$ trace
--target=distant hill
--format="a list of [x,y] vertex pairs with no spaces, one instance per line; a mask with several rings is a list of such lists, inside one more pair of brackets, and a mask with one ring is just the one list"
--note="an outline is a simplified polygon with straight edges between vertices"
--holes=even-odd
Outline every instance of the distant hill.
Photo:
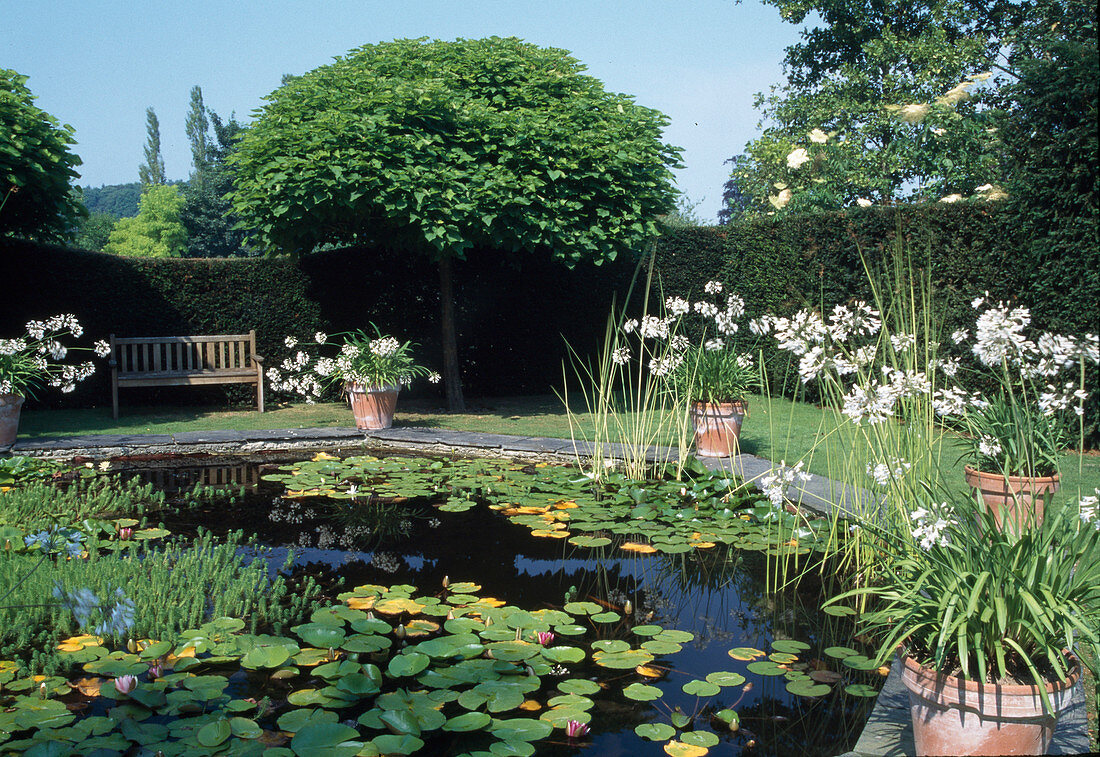
[[141,191],[141,184],[137,182],[123,184],[105,185],[98,188],[88,186],[82,188],[84,202],[89,211],[93,213],[107,213],[117,218],[132,217],[138,214]]

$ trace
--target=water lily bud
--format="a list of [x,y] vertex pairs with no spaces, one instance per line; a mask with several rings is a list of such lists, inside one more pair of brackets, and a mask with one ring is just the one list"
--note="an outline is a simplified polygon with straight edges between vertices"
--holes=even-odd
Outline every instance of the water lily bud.
[[395,628],[394,633],[397,638],[402,639],[406,637],[406,630],[404,624],[400,624]]
[[128,651],[133,654],[135,654],[139,651],[136,642],[132,638],[127,641],[126,647]]
[[372,621],[376,619],[376,617],[372,611],[368,611],[367,614],[367,619]]
[[45,682],[40,684],[39,693],[39,697],[42,699],[46,699],[48,694],[47,689]]
[[486,650],[485,655],[486,658],[491,659],[495,659],[493,655],[492,650]]
[[449,576],[445,576],[442,580],[442,584],[443,588],[447,588],[449,585]]
[[486,627],[492,625],[492,618],[488,616],[485,619],[485,623],[484,623]]
[[623,610],[624,614],[629,615],[633,614],[633,606],[631,600],[627,599],[623,606]]
[[10,551],[12,547],[11,548],[11,544],[10,539],[6,539],[5,542],[5,547],[4,547],[6,551]]
[[446,618],[446,620],[451,620],[455,619],[455,615],[454,615],[453,611],[448,611]]
[[332,660],[336,659],[337,654],[335,648],[329,646],[328,653],[328,659]]
[[149,665],[148,673],[151,678],[154,679],[160,678],[163,673],[163,669],[161,661],[158,659]]

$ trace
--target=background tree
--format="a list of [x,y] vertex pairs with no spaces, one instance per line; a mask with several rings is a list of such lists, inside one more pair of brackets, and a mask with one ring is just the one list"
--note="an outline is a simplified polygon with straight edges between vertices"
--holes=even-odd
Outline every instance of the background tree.
[[58,124],[57,120],[34,105],[34,97],[25,85],[27,78],[11,70],[0,69],[0,235],[18,235],[42,239],[60,239],[69,236],[78,221],[86,212],[78,198],[71,190],[71,182],[80,176],[74,169],[82,162],[68,147],[75,143],[72,126]]
[[654,219],[672,206],[671,167],[678,165],[680,151],[660,141],[667,117],[635,104],[629,96],[610,93],[564,50],[541,48],[511,38],[453,41],[403,40],[358,48],[334,62],[289,81],[273,93],[229,161],[237,169],[236,212],[273,248],[292,253],[307,253],[320,244],[384,241],[428,256],[439,265],[444,376],[450,408],[463,408],[454,324],[451,263],[475,247],[498,250],[502,256],[523,252],[550,254],[569,264],[585,259],[603,260],[637,250],[657,231]]
[[193,170],[190,180],[191,185],[201,185],[210,162],[211,152],[209,141],[209,122],[200,87],[197,85],[192,88],[190,95],[190,108],[185,121],[185,131],[191,146]]
[[201,89],[197,86],[192,89],[191,107],[186,126],[192,149],[194,171],[184,188],[185,205],[182,212],[181,219],[188,232],[187,257],[227,257],[247,254],[244,231],[238,228],[239,219],[233,212],[228,195],[234,188],[234,174],[225,162],[245,128],[232,116],[225,122],[213,110],[207,110],[203,104]]
[[110,234],[109,240],[102,252],[135,257],[180,257],[186,249],[187,232],[180,218],[185,201],[175,185],[155,185],[146,190],[141,199],[139,212],[136,217],[119,219]]
[[81,221],[72,240],[72,246],[79,249],[101,251],[108,242],[112,231],[118,218],[110,213],[96,212],[90,212],[88,216]]
[[165,166],[161,152],[159,122],[153,108],[149,107],[146,112],[147,128],[147,139],[144,151],[144,161],[139,167],[139,176],[143,192],[151,186],[166,184]]
[[[802,42],[788,48],[784,64],[787,81],[756,100],[763,116],[761,137],[749,143],[734,175],[740,189],[762,210],[842,207],[861,198],[878,203],[939,198],[953,194],[970,195],[976,187],[1000,179],[1002,150],[996,136],[996,91],[1016,77],[1008,56],[1033,3],[998,0],[992,3],[949,0],[764,0],[794,24],[815,13],[820,24],[804,31]],[[812,161],[791,165],[787,160],[798,149],[806,150]],[[796,184],[802,189],[787,201],[776,201],[783,190]],[[818,129],[828,142],[815,142],[809,137]]]
[[98,187],[85,186],[81,188],[81,198],[88,211],[92,213],[100,212],[110,214],[116,218],[136,216],[138,212],[141,193],[141,185],[138,181],[123,184],[105,185]]

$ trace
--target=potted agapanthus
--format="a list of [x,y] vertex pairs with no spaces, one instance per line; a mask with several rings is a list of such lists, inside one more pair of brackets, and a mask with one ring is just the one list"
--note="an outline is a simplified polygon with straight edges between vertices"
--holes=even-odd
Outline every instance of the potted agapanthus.
[[872,520],[859,525],[876,538],[884,569],[872,584],[837,596],[830,604],[866,599],[869,608],[860,615],[861,631],[878,641],[878,665],[897,653],[903,661],[903,681],[909,692],[917,754],[1046,754],[1059,714],[1068,707],[1082,664],[1072,652],[1079,643],[1092,647],[1092,668],[1100,657],[1100,529],[1095,495],[1083,498],[1077,507],[1067,506],[1050,513],[1041,524],[1016,535],[996,529],[995,514],[975,497],[926,490],[924,501],[914,504],[910,530],[884,529]]
[[[318,331],[310,342],[301,342],[293,337],[286,337],[286,346],[297,351],[285,360],[280,367],[267,370],[273,389],[303,396],[308,404],[320,396],[326,385],[337,384],[348,397],[358,428],[362,430],[382,429],[391,427],[400,389],[418,377],[425,377],[434,384],[440,380],[440,375],[416,363],[412,355],[414,345],[384,334],[374,324],[370,324],[374,337],[359,329],[330,336]],[[336,353],[330,356],[310,356],[308,349],[324,350],[332,347]]]
[[[691,420],[695,434],[696,453],[701,456],[728,456],[736,454],[742,423],[747,411],[747,395],[760,387],[760,378],[752,356],[734,348],[732,338],[739,328],[738,321],[744,316],[744,300],[736,294],[729,294],[721,305],[706,301],[695,302],[691,309],[702,322],[698,342],[686,347],[670,376],[671,385],[689,404]],[[690,312],[687,300],[670,297],[665,306],[672,313],[685,316]],[[705,293],[716,297],[722,294],[723,283],[709,280],[704,287]]]
[[[1043,332],[1034,342],[1026,333],[1031,320],[1028,308],[1007,306],[1004,302],[987,307],[977,317],[971,350],[985,374],[995,377],[999,386],[992,395],[973,397],[948,415],[963,434],[965,479],[995,513],[999,528],[1007,516],[1016,529],[1042,520],[1045,504],[1059,488],[1058,464],[1061,455],[1070,443],[1067,420],[1083,413],[1085,365],[1098,362],[1097,335],[1075,338]],[[966,343],[970,335],[962,329],[951,336],[955,343]],[[972,303],[977,310],[985,305],[986,297],[979,297]]]
[[[57,388],[64,392],[73,392],[76,384],[94,373],[95,365],[89,361],[77,364],[64,362],[71,350],[82,349],[65,347],[62,340],[68,337],[80,338],[84,330],[74,315],[57,315],[42,321],[32,320],[26,324],[26,334],[13,339],[0,339],[0,448],[12,446],[16,438],[21,410],[27,396],[35,396],[35,391],[45,387]],[[95,343],[93,350],[99,357],[105,357],[110,351],[109,345],[103,340]]]

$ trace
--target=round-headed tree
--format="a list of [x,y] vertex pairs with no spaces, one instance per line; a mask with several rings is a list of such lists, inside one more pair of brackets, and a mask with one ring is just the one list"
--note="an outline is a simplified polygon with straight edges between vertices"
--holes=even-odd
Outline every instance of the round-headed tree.
[[570,265],[582,260],[604,261],[640,249],[646,239],[656,234],[655,217],[669,210],[674,198],[671,169],[679,164],[679,150],[660,141],[667,117],[635,103],[630,96],[608,92],[568,52],[495,37],[489,39],[445,41],[403,40],[361,47],[323,67],[290,79],[270,96],[230,159],[238,174],[233,206],[246,226],[277,252],[306,253],[321,244],[388,242],[430,257],[439,266],[444,369],[449,406],[460,410],[463,404],[454,331],[452,263],[474,248],[495,249],[501,254],[548,253]]
[[68,148],[75,143],[72,127],[59,124],[57,120],[34,104],[34,97],[25,85],[27,77],[10,70],[0,69],[0,235],[16,235],[44,239],[64,238],[71,235],[86,212],[78,198],[71,190],[71,180],[80,177],[74,169],[82,162]]

